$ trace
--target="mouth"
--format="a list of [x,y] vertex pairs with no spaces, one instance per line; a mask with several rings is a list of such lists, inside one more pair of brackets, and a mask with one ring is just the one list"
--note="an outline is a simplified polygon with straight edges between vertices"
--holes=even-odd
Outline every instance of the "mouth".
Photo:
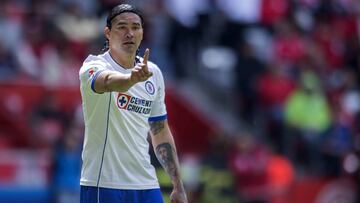
[[135,45],[135,43],[133,42],[125,42],[122,44],[127,45]]

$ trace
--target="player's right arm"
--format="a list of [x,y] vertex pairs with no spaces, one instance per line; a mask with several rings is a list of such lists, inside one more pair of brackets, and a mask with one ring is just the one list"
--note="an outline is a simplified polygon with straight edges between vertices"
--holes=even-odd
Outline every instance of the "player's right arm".
[[126,92],[129,88],[135,84],[136,84],[136,80],[131,80],[131,75],[129,74],[124,74],[113,71],[103,71],[95,80],[93,88],[95,92],[100,93],[115,91],[120,92]]
[[123,74],[118,72],[112,71],[104,71],[100,73],[97,77],[94,82],[94,86],[93,87],[95,92],[99,93],[115,91],[118,92],[125,92],[135,84],[139,82],[145,81],[153,75],[153,73],[149,71],[147,63],[149,55],[149,49],[146,49],[142,63],[139,63],[135,65],[130,74]]

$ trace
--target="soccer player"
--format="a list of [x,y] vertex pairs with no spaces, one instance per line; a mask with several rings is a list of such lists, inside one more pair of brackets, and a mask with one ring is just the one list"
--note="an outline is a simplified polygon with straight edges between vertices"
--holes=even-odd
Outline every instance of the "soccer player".
[[168,125],[166,108],[164,102],[165,90],[163,77],[159,68],[153,63],[149,61],[149,49],[146,49],[143,58],[137,56],[137,51],[143,38],[143,18],[140,12],[133,6],[126,4],[122,4],[113,8],[107,18],[107,22],[104,32],[108,42],[104,53],[95,56],[91,55],[85,60],[79,72],[81,84],[81,93],[85,124],[85,135],[82,156],[83,162],[80,182],[81,186],[81,203],[116,203],[120,202],[133,203],[162,203],[163,201],[154,167],[151,164],[148,152],[149,146],[147,136],[149,129],[155,153],[164,168],[170,176],[173,184],[173,190],[170,197],[172,202],[181,203],[187,203],[187,199],[179,171],[179,165],[173,137]]

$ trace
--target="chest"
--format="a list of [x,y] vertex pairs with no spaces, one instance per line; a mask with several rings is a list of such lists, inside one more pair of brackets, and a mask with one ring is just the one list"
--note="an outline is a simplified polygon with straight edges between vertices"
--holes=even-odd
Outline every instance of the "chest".
[[117,109],[120,111],[125,111],[134,113],[139,114],[145,116],[149,116],[151,110],[156,98],[156,95],[158,91],[155,85],[154,81],[150,80],[144,82],[138,83],[132,87],[126,92],[123,93],[119,92],[114,92],[113,95],[114,101],[116,104]]

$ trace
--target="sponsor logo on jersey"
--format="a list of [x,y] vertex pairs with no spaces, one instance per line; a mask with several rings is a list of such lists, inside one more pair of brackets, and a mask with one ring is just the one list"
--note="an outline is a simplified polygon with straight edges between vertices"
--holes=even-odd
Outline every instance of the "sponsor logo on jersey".
[[126,109],[127,106],[131,97],[131,96],[123,94],[120,94],[118,95],[117,104],[120,109]]
[[152,95],[155,93],[155,89],[153,83],[149,81],[146,81],[145,84],[145,88],[148,93]]
[[131,96],[126,94],[120,93],[119,92],[117,99],[117,105],[119,109],[127,110],[130,111],[141,114],[150,114],[152,103],[152,101],[147,100]]

